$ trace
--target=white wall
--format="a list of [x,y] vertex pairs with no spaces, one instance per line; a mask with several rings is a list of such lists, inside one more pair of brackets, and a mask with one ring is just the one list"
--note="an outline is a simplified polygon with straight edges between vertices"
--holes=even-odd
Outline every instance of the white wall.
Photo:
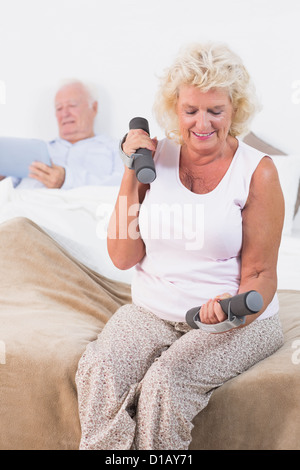
[[99,89],[100,112],[96,130],[118,137],[126,133],[129,119],[136,115],[143,115],[149,119],[152,133],[162,138],[162,132],[157,126],[152,115],[152,104],[157,85],[157,77],[171,61],[181,46],[192,41],[213,40],[224,41],[243,57],[245,63],[254,79],[263,102],[264,108],[253,124],[253,132],[289,153],[300,153],[300,35],[299,28],[300,4],[298,0],[155,0],[0,0],[0,83],[6,83],[6,104],[0,104],[0,135],[35,137],[50,139],[56,136],[57,130],[53,110],[53,98],[57,84],[62,79],[75,77],[96,83]]

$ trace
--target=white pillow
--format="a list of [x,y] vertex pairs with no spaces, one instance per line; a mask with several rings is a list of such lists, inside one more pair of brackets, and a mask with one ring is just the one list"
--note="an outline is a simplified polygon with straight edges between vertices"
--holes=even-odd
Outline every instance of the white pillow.
[[285,217],[283,230],[283,234],[290,235],[293,229],[294,215],[298,192],[300,177],[300,155],[274,155],[276,156],[271,156],[277,168],[282,189],[285,201]]

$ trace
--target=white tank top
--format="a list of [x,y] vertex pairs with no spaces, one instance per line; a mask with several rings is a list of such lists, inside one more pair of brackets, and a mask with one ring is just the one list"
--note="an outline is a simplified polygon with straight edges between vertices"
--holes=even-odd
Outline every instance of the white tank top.
[[[235,295],[238,291],[240,280],[240,255],[242,243],[242,217],[241,212],[247,200],[252,175],[260,161],[266,155],[239,141],[239,146],[225,175],[215,189],[205,194],[197,194],[190,191],[181,183],[179,175],[180,146],[167,138],[159,142],[155,157],[157,177],[150,187],[141,206],[139,221],[140,232],[146,246],[146,254],[142,261],[135,268],[132,285],[132,298],[134,303],[151,311],[163,319],[171,321],[184,322],[186,312],[193,307],[200,306],[211,298],[224,293]],[[278,312],[278,300],[276,295],[259,319],[265,318]]]

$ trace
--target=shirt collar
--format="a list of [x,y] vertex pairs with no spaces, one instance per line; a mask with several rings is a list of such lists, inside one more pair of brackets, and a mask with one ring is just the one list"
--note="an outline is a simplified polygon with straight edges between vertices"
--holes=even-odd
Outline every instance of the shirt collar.
[[90,138],[82,139],[73,144],[66,140],[59,137],[58,137],[52,141],[51,142],[51,143],[58,142],[67,147],[76,146],[74,145],[79,145],[83,144],[87,142],[90,142],[99,138],[99,137],[100,136],[96,135]]

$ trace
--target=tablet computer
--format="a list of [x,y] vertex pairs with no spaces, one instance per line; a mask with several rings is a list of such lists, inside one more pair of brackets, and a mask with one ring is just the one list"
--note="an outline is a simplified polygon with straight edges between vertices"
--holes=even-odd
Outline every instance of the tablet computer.
[[39,161],[51,166],[51,162],[49,153],[47,143],[38,139],[32,139],[8,137],[0,137],[0,175],[8,177],[10,176],[14,177],[23,178],[28,177],[29,173],[29,166],[35,161]]

